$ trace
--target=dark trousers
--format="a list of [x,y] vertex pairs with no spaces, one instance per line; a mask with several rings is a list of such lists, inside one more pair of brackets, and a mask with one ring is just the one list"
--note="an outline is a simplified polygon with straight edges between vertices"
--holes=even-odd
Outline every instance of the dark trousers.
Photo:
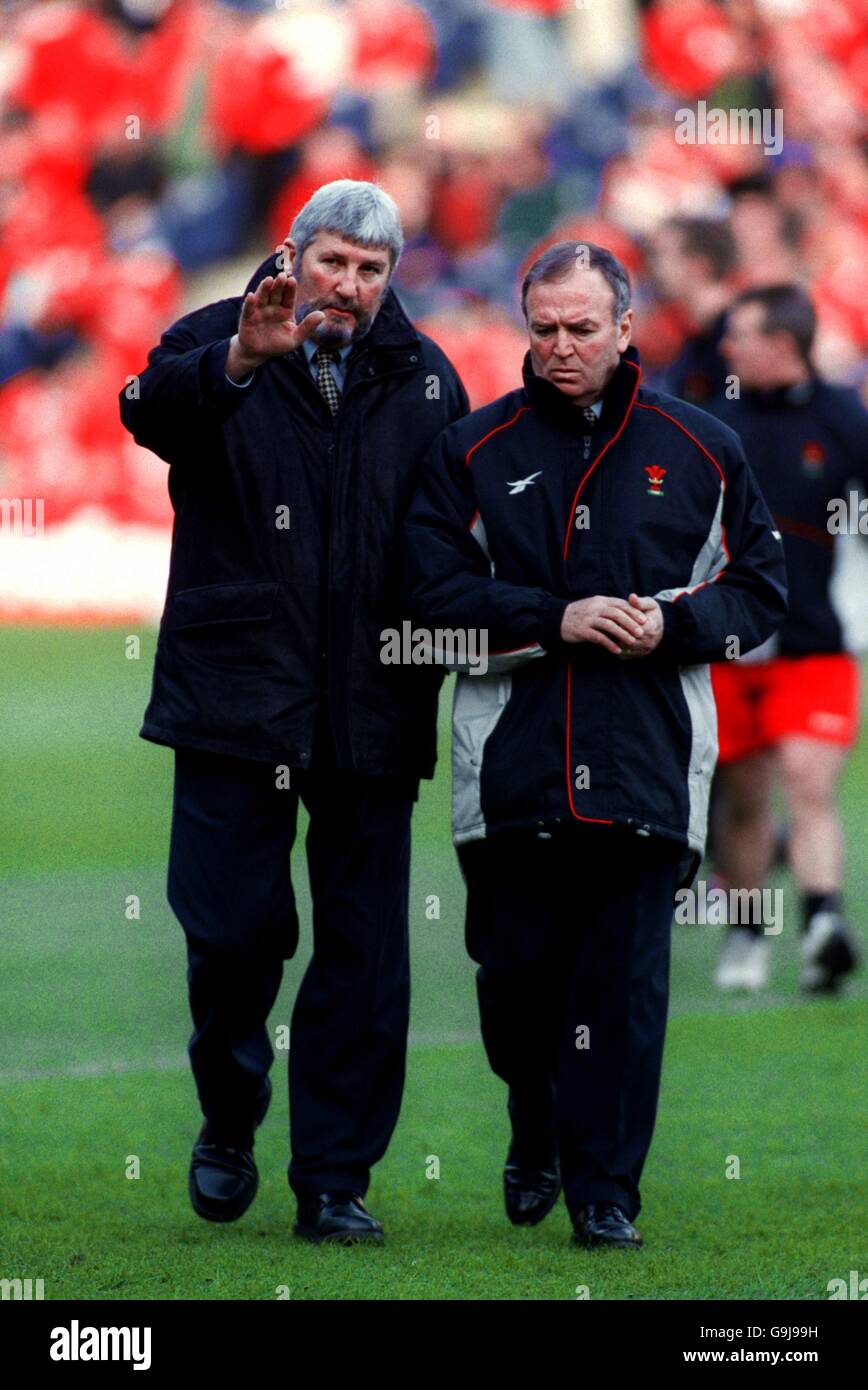
[[469,954],[479,965],[477,980],[482,1036],[492,1069],[507,1083],[517,1160],[531,1167],[541,1165],[555,1148],[559,1154],[566,1204],[573,1213],[590,1201],[614,1200],[632,1220],[640,1209],[639,1181],[653,1133],[659,1091],[668,999],[670,931],[681,847],[609,827],[564,827],[545,840],[530,832],[508,832],[458,848],[468,892],[466,929]]
[[275,766],[184,749],[177,749],[167,897],[187,936],[189,998],[194,1027],[189,1053],[202,1111],[216,1133],[229,1139],[249,1132],[269,1088],[267,1075],[274,1056],[266,1023],[280,986],[284,960],[293,957],[298,941],[298,921],[290,872],[299,797],[311,816],[306,848],[313,907],[313,956],[299,989],[291,1019],[289,1069],[291,1148],[290,1183],[297,1195],[332,1190],[366,1193],[370,1168],[384,1153],[397,1121],[403,1088],[409,1008],[408,913],[411,814],[418,782],[338,772],[319,744],[311,771],[292,771],[290,789],[277,789]]

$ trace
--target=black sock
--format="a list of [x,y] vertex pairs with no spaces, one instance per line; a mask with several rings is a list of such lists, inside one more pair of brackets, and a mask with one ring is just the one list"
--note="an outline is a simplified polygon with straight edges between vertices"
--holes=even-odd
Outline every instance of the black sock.
[[802,932],[806,931],[812,917],[819,912],[831,912],[840,914],[842,910],[842,894],[836,891],[828,893],[804,893],[802,900]]

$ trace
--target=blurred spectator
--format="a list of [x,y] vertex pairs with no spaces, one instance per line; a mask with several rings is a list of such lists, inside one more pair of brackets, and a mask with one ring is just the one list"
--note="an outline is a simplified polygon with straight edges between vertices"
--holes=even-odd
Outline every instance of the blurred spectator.
[[733,274],[736,263],[735,240],[726,222],[700,218],[678,217],[667,220],[659,227],[652,241],[651,262],[654,278],[664,298],[681,308],[686,318],[687,335],[680,352],[667,371],[663,389],[701,407],[725,390],[726,366],[719,349],[726,323],[726,312],[734,293]]
[[[716,321],[732,288],[783,280],[801,282],[812,292],[818,315],[817,361],[826,374],[864,386],[868,329],[868,168],[864,138],[868,83],[868,8],[859,0],[618,0],[584,6],[562,0],[46,0],[3,5],[0,20],[0,485],[28,496],[48,487],[47,523],[98,503],[115,522],[167,523],[163,469],[125,437],[106,401],[181,308],[186,277],[193,273],[231,292],[233,262],[270,251],[313,188],[336,177],[373,179],[395,196],[405,223],[406,251],[394,282],[407,307],[454,355],[476,406],[501,392],[512,363],[512,329],[522,327],[515,288],[523,261],[543,245],[573,235],[609,244],[631,267],[638,313],[637,341],[652,379],[670,366],[693,397],[713,361]],[[708,106],[783,109],[783,149],[774,157],[750,141],[677,143],[675,112]],[[724,270],[723,223],[729,219],[736,264]],[[697,248],[696,225],[717,229],[705,248]]]
[[798,278],[798,249],[800,226],[798,215],[781,203],[776,196],[776,186],[770,178],[758,175],[734,181],[729,188],[732,233],[735,239],[739,263],[745,282],[751,285],[784,283]]

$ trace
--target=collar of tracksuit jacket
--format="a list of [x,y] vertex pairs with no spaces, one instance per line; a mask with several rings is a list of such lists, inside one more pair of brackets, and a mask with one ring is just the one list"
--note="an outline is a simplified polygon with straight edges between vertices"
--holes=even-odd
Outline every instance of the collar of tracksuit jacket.
[[791,385],[764,390],[750,389],[743,392],[743,398],[754,410],[773,412],[783,410],[802,409],[814,399],[820,379],[812,372],[804,381]]
[[[400,371],[418,369],[422,361],[421,344],[418,336],[390,286],[386,291],[380,308],[368,332],[354,344],[345,364],[346,374],[343,396],[357,381],[368,381]],[[245,295],[256,288],[264,277],[277,275],[278,269],[276,253],[262,263],[254,273],[244,291]],[[287,362],[303,374],[307,381],[313,385],[303,347],[287,355]]]
[[[614,440],[625,424],[635,399],[641,376],[640,358],[637,350],[630,345],[624,353],[603,395],[603,408],[595,432],[595,444],[605,446],[608,441]],[[529,404],[536,410],[555,421],[563,428],[579,437],[588,433],[588,424],[578,407],[552,383],[535,374],[531,362],[531,355],[529,350],[525,356],[522,369],[524,388]]]

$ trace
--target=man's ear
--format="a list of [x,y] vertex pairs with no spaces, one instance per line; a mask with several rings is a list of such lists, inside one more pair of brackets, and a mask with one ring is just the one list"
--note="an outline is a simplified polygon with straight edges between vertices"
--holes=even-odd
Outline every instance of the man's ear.
[[623,316],[619,328],[618,342],[617,343],[619,353],[623,353],[629,345],[632,337],[633,317],[633,309],[628,309]]
[[277,267],[278,271],[284,271],[294,275],[294,267],[296,251],[296,244],[292,238],[287,236],[282,244],[276,248],[276,252],[278,263]]

